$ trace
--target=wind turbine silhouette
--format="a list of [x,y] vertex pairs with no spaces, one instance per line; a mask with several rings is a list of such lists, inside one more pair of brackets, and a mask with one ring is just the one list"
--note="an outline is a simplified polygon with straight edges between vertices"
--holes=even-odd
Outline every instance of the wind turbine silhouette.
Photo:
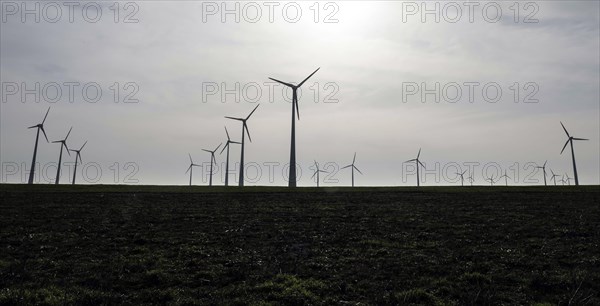
[[419,159],[421,150],[421,147],[418,152],[418,154],[416,158],[414,159],[408,160],[405,162],[410,162],[415,161],[417,170],[417,186],[420,186],[419,171],[419,165],[421,165],[424,169],[425,167],[421,162]]
[[573,179],[569,177],[568,174],[565,174],[566,178],[565,181],[570,187],[570,180]]
[[47,142],[49,142],[48,138],[44,129],[44,123],[48,115],[50,108],[51,107],[49,107],[44,117],[42,122],[36,125],[29,127],[29,129],[36,128],[37,128],[36,139],[34,149],[33,157],[31,167],[31,171],[29,177],[28,184],[33,184],[36,161],[37,152],[40,129],[43,133],[45,138],[46,138]]
[[222,154],[225,149],[227,149],[226,160],[225,179],[225,186],[228,186],[229,165],[229,148],[230,144],[241,144],[240,142],[232,141],[231,140],[226,127],[225,128],[225,129],[227,137],[227,141],[220,154]]
[[505,170],[504,174],[499,177],[499,181],[501,178],[505,178],[505,186],[508,186],[507,180],[510,178],[507,174],[507,171]]
[[465,174],[467,170],[463,171],[462,173],[456,172],[457,175],[460,176],[461,180],[461,186],[464,186],[464,174]]
[[485,180],[489,182],[490,182],[491,186],[493,186],[494,182],[495,182],[492,175],[491,177],[490,175],[490,177]]
[[70,151],[76,152],[75,161],[74,171],[72,183],[74,186],[76,178],[76,173],[78,162],[78,158],[80,162],[82,162],[81,157],[81,153],[80,153],[85,145],[87,144],[87,140],[81,147],[79,150],[71,149],[67,150]]
[[243,132],[246,132],[251,143],[251,138],[247,125],[247,121],[250,117],[256,110],[260,104],[258,104],[246,118],[240,118],[230,117],[226,116],[225,119],[226,118],[243,122],[242,123],[242,132],[241,151],[240,162],[239,181],[239,185],[240,187],[244,186],[244,161],[245,133]]
[[544,164],[542,165],[544,166],[536,166],[536,168],[541,169],[543,170],[544,180],[544,185],[547,186],[547,182],[546,177],[547,177],[546,170],[547,159]]
[[72,129],[72,126],[63,140],[54,141],[51,143],[61,143],[59,158],[57,169],[57,173],[56,177],[55,184],[59,184],[60,173],[61,167],[62,157],[63,147],[67,149],[67,152],[70,157],[69,149],[66,143],[66,141]]
[[210,171],[209,186],[212,186],[213,167],[214,164],[216,164],[216,159],[214,155],[215,153],[222,144],[223,143],[219,144],[216,149],[211,151],[211,150],[204,149],[202,150],[211,154],[211,160]]
[[552,177],[551,175],[551,180],[555,181],[554,182],[555,187],[556,185],[556,177],[560,176],[556,174],[552,171],[552,170],[551,168]]
[[559,181],[560,182],[561,182],[563,186],[564,186],[566,182],[564,178],[564,174]]
[[192,159],[191,154],[188,153],[190,161],[190,165],[186,171],[185,173],[188,174],[186,173],[190,172],[189,185],[190,186],[192,186],[192,180],[193,168],[194,166],[199,167],[201,167],[201,165],[195,164]]
[[561,155],[568,144],[570,144],[572,156],[573,169],[575,182],[575,185],[579,185],[579,183],[576,165],[574,152],[573,145],[573,140],[581,140],[586,141],[590,139],[576,138],[570,135],[564,125],[560,122],[563,129],[568,137],[568,139],[563,147],[562,151],[561,149]]
[[473,182],[474,180],[472,176],[472,175],[471,173],[469,177],[467,177],[467,179],[470,183],[471,188],[473,186]]
[[293,90],[292,109],[292,114],[291,135],[291,139],[289,177],[288,187],[297,187],[296,174],[295,133],[295,124],[296,114],[299,121],[299,112],[297,90],[311,77],[321,68],[319,67],[311,74],[301,82],[297,85],[295,85],[288,83],[269,77],[269,79],[289,87]]
[[351,167],[352,169],[352,187],[354,187],[354,170],[356,170],[362,175],[363,173],[355,166],[356,152],[355,152],[352,164],[346,166],[340,169],[343,169]]
[[317,187],[319,187],[320,177],[319,179],[319,174],[320,172],[327,173],[327,171],[321,170],[320,171],[319,166],[315,159],[314,167],[315,165],[315,171],[313,175],[312,174],[311,179],[315,177],[316,174],[316,177]]

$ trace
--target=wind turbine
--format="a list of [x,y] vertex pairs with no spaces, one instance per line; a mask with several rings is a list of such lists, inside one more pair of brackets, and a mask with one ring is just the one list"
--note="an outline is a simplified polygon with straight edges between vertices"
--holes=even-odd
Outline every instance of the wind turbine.
[[544,164],[542,165],[544,166],[536,166],[536,168],[541,169],[543,170],[544,180],[544,185],[547,186],[547,182],[546,177],[547,177],[546,173],[546,169],[547,159]]
[[49,107],[44,117],[42,122],[36,125],[29,127],[29,129],[33,128],[37,128],[36,140],[35,143],[33,157],[31,166],[31,170],[28,182],[28,184],[33,184],[36,161],[37,151],[38,146],[39,134],[40,130],[42,131],[47,141],[48,142],[49,142],[43,125],[48,115],[50,108],[51,107]]
[[72,126],[63,140],[53,141],[53,143],[61,143],[61,146],[60,151],[56,177],[55,184],[59,184],[60,173],[61,167],[62,157],[63,147],[67,149],[67,153],[70,155],[68,147],[66,143],[66,141],[72,129]]
[[473,182],[474,180],[471,174],[468,178],[467,176],[467,180],[470,182],[470,186],[473,186]]
[[565,182],[564,176],[564,174],[559,181],[560,182],[561,182],[564,187],[566,180]]
[[258,107],[261,104],[258,104],[249,115],[245,118],[225,117],[226,118],[234,120],[237,120],[242,122],[242,132],[241,151],[240,162],[239,181],[239,185],[240,187],[244,186],[244,159],[245,133],[243,132],[246,132],[249,138],[249,139],[251,143],[251,137],[246,122]]
[[87,140],[81,147],[79,150],[71,149],[67,150],[70,151],[76,152],[75,162],[73,178],[72,182],[73,186],[75,183],[77,166],[78,164],[78,158],[80,162],[82,162],[80,153],[85,145],[87,144]]
[[501,178],[505,178],[505,185],[508,186],[507,180],[510,178],[507,174],[507,171],[505,170],[504,174],[499,177],[499,181]]
[[570,135],[563,124],[560,122],[562,127],[567,135],[568,139],[563,147],[562,151],[561,149],[561,155],[568,144],[570,144],[572,156],[573,169],[575,182],[575,185],[579,185],[578,176],[576,166],[574,151],[573,146],[573,140],[583,140],[585,141],[589,139],[577,138],[570,136]]
[[555,187],[556,185],[556,177],[560,176],[556,174],[552,171],[552,170],[551,168],[552,177],[551,175],[551,180],[555,181],[554,182]]
[[569,177],[568,174],[565,174],[566,178],[565,181],[570,187],[570,180],[573,179]]
[[457,175],[460,176],[461,180],[461,186],[464,186],[464,174],[465,174],[467,170],[463,171],[462,173],[456,172]]
[[327,171],[321,170],[320,171],[319,166],[315,159],[315,171],[314,173],[311,177],[311,179],[316,176],[317,187],[319,187],[319,180],[320,182],[319,174],[320,172],[327,173]]
[[494,182],[495,182],[492,175],[491,177],[490,175],[490,177],[485,180],[489,182],[490,182],[490,183],[492,187]]
[[225,129],[227,137],[227,141],[220,154],[222,154],[225,149],[227,149],[226,160],[225,179],[225,186],[228,186],[229,163],[229,145],[232,144],[241,144],[240,142],[232,141],[231,142],[226,126]]
[[284,82],[273,78],[268,78],[291,88],[293,92],[292,107],[292,113],[291,136],[290,160],[289,177],[289,187],[296,187],[297,184],[296,179],[296,165],[295,142],[295,120],[297,115],[299,121],[299,114],[298,101],[297,90],[311,77],[321,68],[319,67],[311,74],[307,77],[300,83],[297,85],[292,85],[294,84]]
[[221,145],[220,143],[215,150],[208,150],[204,149],[202,150],[211,154],[211,160],[210,171],[209,186],[212,186],[213,167],[213,164],[216,164],[216,160],[214,155],[215,153]]
[[420,186],[419,171],[419,165],[420,165],[425,168],[425,167],[421,162],[419,159],[421,150],[421,147],[418,152],[418,154],[416,158],[414,159],[408,160],[405,162],[410,162],[415,161],[417,170],[417,186]]
[[202,165],[195,164],[192,159],[191,154],[188,153],[190,161],[190,165],[186,171],[185,173],[186,173],[190,172],[189,185],[192,186],[192,178],[193,168],[194,166],[199,167]]
[[356,152],[355,152],[352,164],[346,166],[340,169],[343,169],[351,167],[352,169],[352,187],[354,187],[354,170],[357,170],[362,176],[362,172],[354,165],[355,163],[356,156]]

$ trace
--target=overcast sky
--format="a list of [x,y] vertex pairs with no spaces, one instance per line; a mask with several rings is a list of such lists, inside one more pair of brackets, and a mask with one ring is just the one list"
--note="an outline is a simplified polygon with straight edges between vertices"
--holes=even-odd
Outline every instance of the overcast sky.
[[[470,169],[476,184],[487,184],[484,179],[507,169],[510,184],[541,184],[544,178],[533,166],[548,161],[547,170],[573,177],[570,148],[559,154],[567,138],[558,122],[562,121],[573,136],[591,139],[574,143],[581,184],[600,184],[600,90],[599,1],[490,2],[428,2],[364,1],[312,2],[226,2],[174,1],[106,2],[49,5],[45,2],[28,2],[25,9],[20,2],[2,1],[0,72],[2,87],[0,146],[3,182],[27,182],[36,132],[26,128],[39,123],[50,105],[51,109],[45,125],[50,141],[62,139],[72,125],[67,144],[76,149],[86,142],[77,176],[81,183],[187,184],[188,152],[203,167],[194,169],[194,184],[207,185],[210,155],[201,149],[213,149],[226,141],[224,125],[234,140],[241,140],[241,124],[223,116],[245,117],[259,102],[260,106],[248,122],[253,142],[246,141],[246,185],[287,185],[285,166],[289,161],[292,93],[268,80],[268,76],[297,84],[318,67],[322,68],[302,87],[296,133],[299,186],[313,186],[311,165],[315,160],[332,174],[321,176],[323,186],[349,186],[351,171],[338,169],[350,163],[357,152],[356,185],[415,185],[414,164],[407,163],[422,147],[421,158],[427,169],[421,185],[460,185],[455,173]],[[60,146],[39,139],[37,183],[53,183]],[[62,183],[71,181],[74,156],[64,153]],[[237,183],[239,146],[231,146],[231,183]],[[216,156],[219,168],[214,181],[222,185],[225,153]]]

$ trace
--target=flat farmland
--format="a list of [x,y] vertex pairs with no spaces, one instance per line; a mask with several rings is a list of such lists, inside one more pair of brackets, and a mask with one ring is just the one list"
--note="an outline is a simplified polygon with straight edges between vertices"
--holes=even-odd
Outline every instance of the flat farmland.
[[600,305],[600,186],[518,187],[327,188],[299,188],[293,191],[274,187],[223,188],[168,186],[87,186],[9,185],[0,185],[0,305],[29,304],[66,305],[97,304],[158,304],[181,305],[205,304],[304,305],[337,304],[341,305],[414,304],[437,305]]

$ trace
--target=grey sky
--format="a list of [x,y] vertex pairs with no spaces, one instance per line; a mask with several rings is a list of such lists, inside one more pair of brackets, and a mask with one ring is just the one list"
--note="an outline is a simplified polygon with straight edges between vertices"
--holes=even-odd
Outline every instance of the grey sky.
[[[40,4],[40,23],[30,14],[21,20],[21,10],[12,15],[12,1],[2,1],[0,72],[2,87],[0,146],[3,182],[26,182],[36,131],[27,127],[39,123],[48,107],[52,107],[45,126],[51,141],[61,139],[73,125],[68,144],[76,148],[89,141],[82,154],[86,176],[80,181],[94,183],[187,184],[188,152],[197,163],[208,163],[210,155],[200,149],[212,149],[227,139],[223,128],[226,124],[234,141],[240,139],[241,125],[223,116],[246,116],[258,102],[262,104],[248,122],[253,142],[246,145],[247,185],[286,185],[282,171],[289,158],[291,103],[284,100],[283,86],[276,86],[271,97],[268,76],[297,84],[318,67],[322,68],[303,88],[297,132],[297,158],[301,171],[299,186],[312,186],[310,167],[315,159],[330,170],[349,164],[357,151],[357,167],[365,174],[356,176],[356,185],[415,185],[412,165],[402,164],[422,150],[421,158],[428,168],[422,185],[457,184],[456,165],[479,163],[474,168],[475,184],[485,184],[483,170],[487,167],[493,176],[498,165],[512,176],[518,175],[517,184],[532,184],[543,177],[530,166],[548,160],[548,168],[573,177],[569,151],[559,155],[566,138],[558,121],[562,121],[573,135],[591,140],[574,144],[581,184],[600,184],[600,82],[599,1],[542,1],[519,4],[518,15],[512,2],[496,2],[502,10],[495,23],[495,5],[486,7],[488,16],[481,11],[487,2],[475,2],[472,23],[464,2],[427,2],[429,10],[440,4],[440,22],[435,22],[435,15],[409,15],[407,9],[420,8],[422,2],[356,1],[322,3],[309,2],[227,2],[229,9],[238,3],[240,22],[235,22],[235,15],[206,15],[207,10],[222,2],[178,1],[121,2],[117,20],[113,2],[97,2],[103,14],[95,24],[82,17],[83,2],[74,10],[73,21],[69,22],[68,7],[61,5],[62,15],[55,24],[44,19],[54,19],[54,8]],[[60,145],[41,142],[37,156],[42,170],[40,183],[52,182]],[[96,82],[103,91],[98,102],[86,102],[82,94],[83,84]],[[329,176],[323,186],[350,185],[350,173],[347,168]],[[21,101],[22,82],[31,89],[38,82],[49,91],[36,103],[33,93]],[[440,103],[430,93],[423,104],[420,93],[408,94],[414,84],[421,90],[424,82],[429,90],[440,84]],[[194,184],[207,184],[207,168],[195,170]],[[232,90],[239,83],[239,103],[231,93],[221,98],[222,83]],[[51,83],[61,84],[62,96],[55,103],[48,102],[55,96]],[[79,82],[71,104],[65,82]],[[239,147],[232,147],[231,163],[239,162]],[[301,7],[300,21],[292,22],[295,7]],[[258,22],[252,23],[256,6],[263,14]],[[67,183],[71,174],[66,166],[61,181]],[[465,83],[474,87],[473,102],[468,101],[469,88]],[[457,84],[463,96],[453,103]],[[137,103],[122,102],[132,92]],[[269,5],[274,8],[273,23],[268,20]],[[114,82],[121,85],[115,104]],[[496,85],[503,92],[494,103]],[[463,14],[457,15],[452,3],[457,3]],[[323,23],[329,13],[336,23]],[[257,84],[263,95],[254,100]],[[17,84],[19,92],[12,94],[11,84]],[[224,163],[224,154],[216,157],[220,166]],[[217,84],[218,94],[206,92]],[[88,15],[94,15],[94,7],[86,7]],[[65,155],[63,161],[71,162],[74,156]],[[95,168],[103,172],[95,180]],[[318,23],[314,20],[317,6],[319,10]],[[487,83],[487,97],[481,91]],[[514,83],[519,85],[517,100]],[[255,180],[257,165],[261,172]],[[136,168],[137,174],[127,177]]]

